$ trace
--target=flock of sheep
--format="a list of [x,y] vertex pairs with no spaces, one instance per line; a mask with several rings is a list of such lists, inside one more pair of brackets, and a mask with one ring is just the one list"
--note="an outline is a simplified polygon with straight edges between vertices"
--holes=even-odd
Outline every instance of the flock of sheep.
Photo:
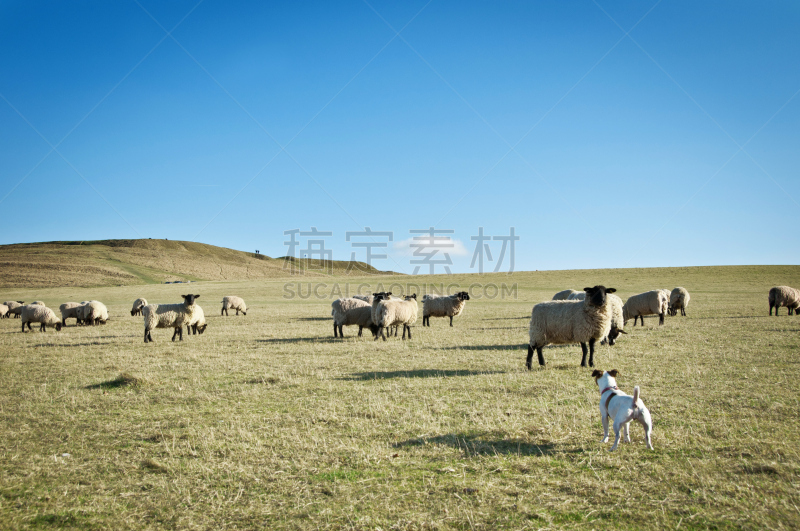
[[[531,313],[526,367],[531,370],[534,350],[541,366],[545,365],[542,349],[546,345],[580,343],[583,355],[581,365],[594,366],[595,343],[614,345],[620,334],[626,334],[624,327],[631,318],[644,324],[644,316],[659,315],[659,325],[664,323],[665,315],[685,315],[691,297],[685,288],[679,287],[672,290],[658,289],[631,296],[624,302],[614,294],[616,289],[603,286],[595,286],[582,291],[566,290],[554,294],[553,300],[536,304]],[[399,326],[403,327],[403,339],[411,337],[411,328],[418,319],[417,294],[397,298],[388,291],[334,300],[332,306],[334,337],[343,337],[343,326],[358,326],[360,337],[364,328],[369,329],[375,340],[398,334]],[[40,300],[27,304],[22,301],[6,301],[0,304],[0,318],[21,317],[22,331],[31,330],[31,323],[38,323],[43,333],[49,325],[59,331],[70,317],[76,319],[77,326],[105,324],[109,319],[108,310],[102,302],[93,301],[69,302],[60,305],[61,319]],[[151,330],[159,328],[170,328],[174,330],[172,341],[183,339],[183,326],[187,327],[187,334],[202,334],[207,327],[204,312],[196,302],[200,295],[183,295],[184,302],[172,304],[148,304],[144,298],[135,299],[131,312],[131,316],[142,315],[144,320],[144,342],[152,342]],[[449,317],[451,328],[455,317],[461,315],[470,296],[464,291],[448,296],[426,295],[422,298],[423,326],[430,326],[430,317]],[[800,313],[800,290],[786,286],[777,286],[769,290],[769,314],[784,306],[790,315]],[[222,299],[221,315],[228,315],[230,310],[247,315],[247,306],[241,297],[227,296]]]

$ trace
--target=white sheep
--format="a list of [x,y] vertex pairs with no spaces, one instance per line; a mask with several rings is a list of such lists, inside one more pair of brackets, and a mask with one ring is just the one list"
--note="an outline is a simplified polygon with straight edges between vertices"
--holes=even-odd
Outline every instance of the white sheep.
[[232,309],[236,310],[236,315],[238,315],[240,311],[245,315],[247,314],[247,307],[243,299],[237,296],[224,296],[222,302],[222,306],[221,315],[228,315],[228,310]]
[[195,305],[195,307],[191,321],[187,325],[187,335],[189,335],[190,331],[195,335],[199,334],[203,334],[207,327],[207,323],[205,319],[204,312],[199,305]]
[[[379,301],[377,312],[377,320],[375,321],[381,338],[385,341],[386,339],[383,332],[383,328],[397,327],[403,324],[403,334],[402,339],[405,340],[407,331],[409,339],[411,339],[411,326],[416,322],[418,315],[418,307],[416,299],[416,294],[413,295],[405,296],[404,300],[390,299],[384,299],[383,296],[375,296]],[[379,337],[375,335],[375,341]]]
[[617,289],[600,286],[583,288],[587,295],[585,301],[548,301],[537,304],[533,307],[529,329],[529,341],[526,366],[530,371],[534,349],[536,350],[540,366],[545,366],[545,361],[542,352],[543,347],[550,344],[559,344],[580,343],[583,355],[581,366],[586,367],[588,342],[589,366],[595,366],[593,361],[595,342],[607,336],[611,329],[612,311],[607,294],[614,293]]
[[144,322],[144,339],[145,343],[153,341],[151,334],[152,330],[158,328],[173,328],[174,332],[172,338],[173,342],[177,334],[182,342],[182,326],[191,325],[195,310],[199,307],[195,304],[195,300],[201,296],[190,294],[181,296],[185,299],[183,303],[169,304],[150,304],[144,307],[142,311]]
[[770,315],[772,315],[772,309],[775,308],[775,315],[778,316],[778,309],[784,306],[788,308],[788,315],[792,315],[794,312],[800,314],[797,310],[800,306],[800,290],[786,286],[778,286],[770,289],[769,294]]
[[80,315],[80,307],[87,303],[87,300],[79,303],[75,302],[68,302],[60,305],[59,309],[62,316],[62,326],[66,326],[66,318],[76,318],[76,325],[82,324],[83,321]]
[[105,324],[109,319],[107,307],[101,301],[92,300],[83,304],[76,309],[77,317],[85,325],[92,325]]
[[667,312],[669,303],[669,295],[663,290],[653,290],[632,296],[627,300],[623,307],[623,321],[626,325],[628,321],[632,316],[634,320],[635,327],[637,319],[641,319],[641,325],[645,324],[642,318],[646,315],[659,315],[659,325],[663,325],[665,316]]
[[142,308],[148,304],[147,300],[143,298],[137,298],[133,303],[131,311],[131,316],[141,315],[142,311]]
[[56,331],[60,331],[62,327],[61,322],[53,311],[45,306],[40,304],[24,305],[21,310],[21,315],[22,331],[24,334],[26,323],[29,331],[31,328],[30,323],[40,323],[40,331],[45,333],[47,325],[55,326]]
[[364,301],[371,305],[373,301],[374,297],[374,296],[370,295],[366,294],[368,295],[353,295],[353,297],[352,298]]
[[16,318],[20,318],[21,309],[24,304],[24,301],[4,301],[2,305],[8,306],[9,310],[9,318],[12,314]]
[[565,290],[564,290],[557,293],[553,296],[552,300],[568,300],[570,295],[574,294],[575,293],[585,293],[583,292],[579,292],[575,290],[569,289]]
[[334,330],[334,338],[339,337],[343,338],[343,326],[357,325],[359,328],[358,337],[362,336],[363,328],[369,328],[374,337],[377,333],[377,327],[373,322],[371,317],[372,313],[372,305],[364,300],[355,298],[343,298],[332,301],[332,310]]
[[576,291],[568,296],[566,300],[585,300],[586,293],[584,292],[578,292]]
[[0,304],[0,318],[8,318],[10,317],[9,310],[8,306],[4,304]]
[[601,344],[608,344],[613,346],[620,334],[628,334],[624,331],[623,302],[616,294],[607,294],[612,317],[611,320],[611,327],[607,336],[602,339]]
[[675,287],[670,294],[668,312],[670,315],[675,316],[680,309],[682,316],[686,316],[685,308],[687,307],[690,300],[690,294],[684,287]]
[[34,301],[29,304],[31,305],[37,305],[46,306],[46,304],[42,301]]
[[423,297],[423,326],[430,326],[430,317],[449,317],[451,328],[453,325],[453,317],[458,316],[462,313],[466,303],[470,298],[467,292],[463,291],[450,296],[427,296]]

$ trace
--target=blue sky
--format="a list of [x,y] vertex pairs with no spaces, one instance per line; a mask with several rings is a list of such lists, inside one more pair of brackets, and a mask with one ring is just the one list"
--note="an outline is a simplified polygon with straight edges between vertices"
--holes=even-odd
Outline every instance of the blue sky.
[[[324,241],[336,260],[365,255],[344,238],[347,231],[392,231],[389,257],[372,265],[410,273],[409,231],[432,227],[454,231],[453,271],[469,272],[479,226],[490,237],[517,233],[515,270],[799,263],[800,237],[794,219],[800,208],[800,52],[798,3],[633,1],[515,2],[502,3],[433,1],[255,2],[121,0],[117,2],[3,2],[0,6],[0,154],[0,200],[8,221],[0,226],[0,244],[36,241],[151,237],[196,241],[275,256],[287,254],[285,230],[316,228],[334,233]],[[495,240],[483,268],[493,270],[501,245]],[[35,212],[23,223],[10,221],[14,212]]]

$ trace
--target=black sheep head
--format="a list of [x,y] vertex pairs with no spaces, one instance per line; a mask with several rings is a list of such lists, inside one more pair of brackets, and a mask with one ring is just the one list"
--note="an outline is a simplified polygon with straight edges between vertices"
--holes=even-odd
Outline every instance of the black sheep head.
[[607,288],[601,285],[596,286],[583,288],[586,293],[586,303],[595,306],[603,306],[606,302],[606,294],[617,292],[615,288]]
[[194,303],[196,299],[200,297],[200,295],[189,294],[187,295],[181,295],[184,299],[184,304],[187,306],[192,306]]

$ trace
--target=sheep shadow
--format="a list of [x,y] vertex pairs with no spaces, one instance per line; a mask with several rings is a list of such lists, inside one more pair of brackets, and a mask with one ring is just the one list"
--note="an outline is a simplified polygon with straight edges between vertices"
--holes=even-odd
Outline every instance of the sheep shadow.
[[515,327],[483,327],[469,328],[469,330],[479,331],[488,330],[526,330],[529,328],[527,327],[517,326]]
[[99,383],[86,386],[84,389],[90,390],[101,389],[112,389],[130,386],[136,386],[143,382],[139,379],[126,373],[122,373],[114,379]]
[[303,342],[312,343],[331,343],[340,341],[340,339],[331,337],[302,337],[298,338],[282,338],[260,339],[256,339],[256,342],[269,344],[282,343],[305,343]]
[[447,434],[431,437],[419,437],[410,439],[393,444],[393,447],[400,449],[418,446],[431,445],[449,446],[461,450],[467,457],[479,455],[484,456],[509,455],[532,456],[548,456],[556,454],[573,453],[581,453],[580,449],[567,450],[552,443],[535,444],[517,439],[494,439],[479,435],[457,434]]
[[527,350],[527,345],[513,344],[515,345],[466,345],[458,346],[436,347],[435,350],[459,350],[476,351],[499,350]]
[[485,371],[463,370],[422,369],[421,369],[416,370],[394,371],[376,371],[357,373],[338,378],[338,380],[355,381],[367,381],[400,378],[429,378],[460,377],[484,375],[499,374],[505,373],[505,371]]
[[293,319],[296,321],[332,321],[332,317],[302,317],[298,318]]
[[512,317],[490,318],[484,318],[480,320],[487,321],[503,321],[516,319],[523,320],[521,319],[526,319],[530,320],[530,315],[525,315],[527,316],[517,317]]

